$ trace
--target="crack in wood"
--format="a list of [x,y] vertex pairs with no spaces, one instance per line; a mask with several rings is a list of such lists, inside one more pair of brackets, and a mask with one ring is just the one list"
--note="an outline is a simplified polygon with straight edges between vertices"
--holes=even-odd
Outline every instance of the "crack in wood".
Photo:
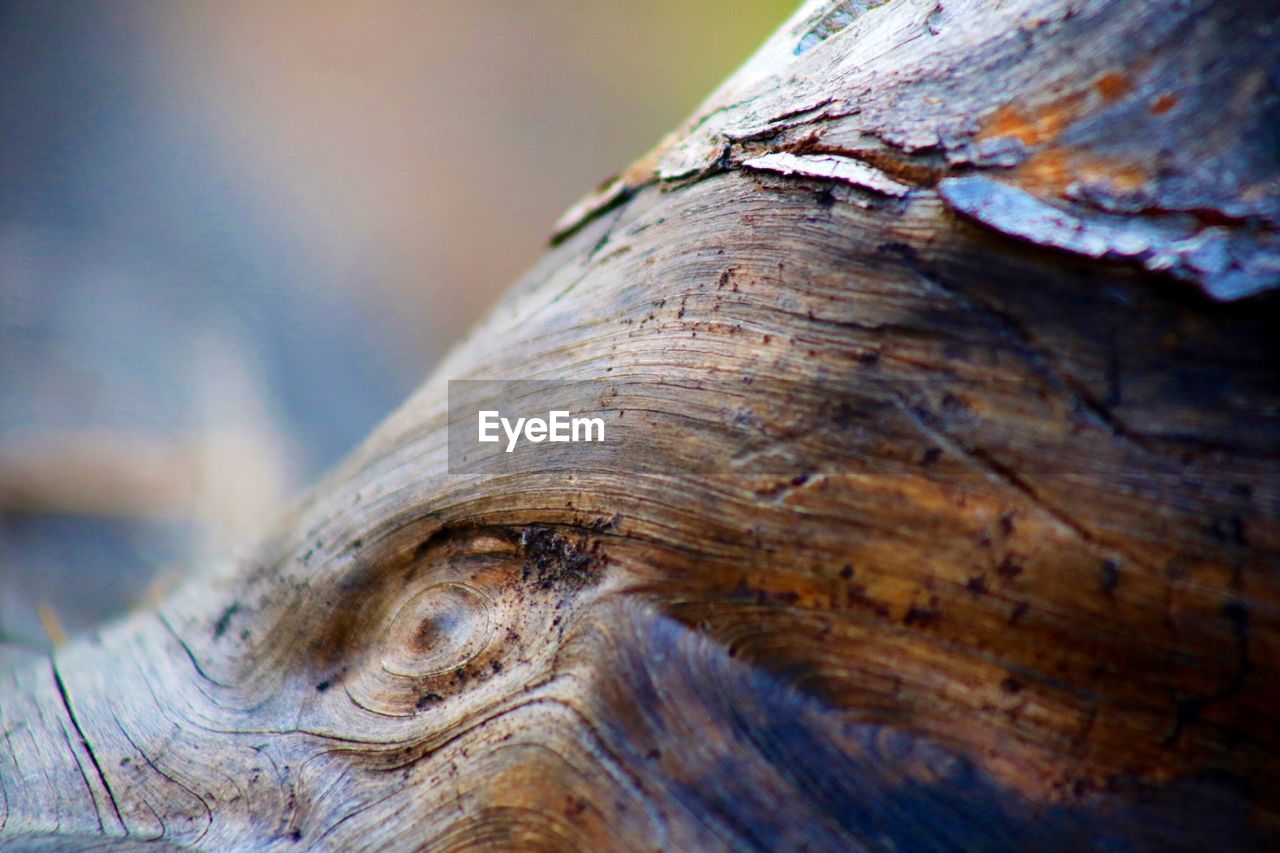
[[[50,667],[53,680],[67,717],[71,723],[83,748],[88,755],[91,762],[107,796],[118,824],[127,835],[129,830],[122,817],[114,793],[99,762],[92,746],[80,725],[71,704],[67,690],[62,678],[55,658],[51,656]],[[96,798],[91,797],[97,807]]]

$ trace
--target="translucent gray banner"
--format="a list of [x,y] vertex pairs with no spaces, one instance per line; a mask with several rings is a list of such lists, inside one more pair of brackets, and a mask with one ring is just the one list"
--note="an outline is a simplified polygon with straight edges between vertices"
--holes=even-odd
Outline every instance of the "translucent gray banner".
[[1053,476],[1103,479],[1119,488],[1201,488],[1263,482],[1266,492],[1252,497],[1273,504],[1280,489],[1272,456],[1280,440],[1280,410],[1262,405],[1246,410],[1242,444],[1224,455],[1199,439],[1204,430],[1197,420],[1215,388],[1129,382],[1122,399],[1098,400],[1077,388],[1048,383],[942,377],[935,380],[848,379],[801,382],[641,377],[612,380],[456,380],[449,383],[449,472],[502,477],[527,472],[634,472],[648,476],[689,475],[803,482],[819,473],[950,478],[998,478],[1015,485]]

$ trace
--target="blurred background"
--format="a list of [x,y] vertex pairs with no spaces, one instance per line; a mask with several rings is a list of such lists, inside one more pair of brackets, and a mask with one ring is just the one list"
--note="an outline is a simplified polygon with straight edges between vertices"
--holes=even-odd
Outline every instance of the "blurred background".
[[449,346],[544,248],[551,224],[569,204],[645,151],[684,117],[791,12],[795,0],[223,0],[187,3],[0,0],[0,641],[42,647],[160,595],[187,570],[249,542],[294,494],[351,448],[420,381]]

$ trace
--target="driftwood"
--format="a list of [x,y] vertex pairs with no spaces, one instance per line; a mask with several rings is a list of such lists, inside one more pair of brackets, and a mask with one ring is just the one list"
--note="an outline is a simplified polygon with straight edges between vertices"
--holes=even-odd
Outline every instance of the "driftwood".
[[[400,410],[243,559],[206,571],[163,603],[37,660],[13,660],[0,671],[0,840],[25,847],[155,839],[200,846],[667,848],[740,847],[1266,846],[1280,831],[1280,448],[1278,354],[1280,47],[1275,4],[1240,0],[1169,2],[847,0],[809,3],[666,143],[568,214],[548,255]],[[497,455],[450,474],[446,456],[447,378],[583,380],[607,391],[635,440],[593,466],[510,464]],[[725,436],[745,434],[759,463],[724,467]]]

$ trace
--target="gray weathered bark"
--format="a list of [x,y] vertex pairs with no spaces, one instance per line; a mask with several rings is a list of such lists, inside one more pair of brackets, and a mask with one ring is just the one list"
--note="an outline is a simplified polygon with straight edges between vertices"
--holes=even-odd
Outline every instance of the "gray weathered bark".
[[[556,246],[406,404],[286,518],[253,554],[198,577],[166,602],[42,658],[0,670],[0,841],[54,844],[104,837],[200,845],[625,847],[1174,845],[1275,843],[1280,794],[1274,709],[1280,706],[1280,391],[1275,287],[1280,270],[1280,46],[1271,2],[811,1],[667,143],[565,216]],[[652,424],[643,452],[621,449],[606,468],[480,468],[450,475],[446,462],[446,378],[599,379]],[[707,473],[727,430],[744,425],[782,472]]]

